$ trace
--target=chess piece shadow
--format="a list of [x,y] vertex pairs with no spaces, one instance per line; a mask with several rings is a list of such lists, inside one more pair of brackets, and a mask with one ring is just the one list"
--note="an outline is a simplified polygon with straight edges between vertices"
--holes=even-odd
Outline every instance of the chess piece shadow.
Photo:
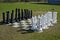
[[21,34],[33,33],[34,31],[30,29],[29,30],[21,29],[19,30],[17,30],[17,32],[21,32]]

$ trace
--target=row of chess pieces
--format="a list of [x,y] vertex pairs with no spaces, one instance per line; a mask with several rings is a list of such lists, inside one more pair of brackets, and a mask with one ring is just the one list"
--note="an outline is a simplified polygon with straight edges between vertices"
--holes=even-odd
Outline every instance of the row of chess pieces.
[[2,24],[10,24],[11,22],[11,24],[15,22],[20,22],[22,20],[26,20],[30,18],[32,18],[32,10],[24,9],[15,8],[17,9],[15,10],[10,11],[12,12],[7,11],[2,13],[2,17],[3,21],[2,19]]

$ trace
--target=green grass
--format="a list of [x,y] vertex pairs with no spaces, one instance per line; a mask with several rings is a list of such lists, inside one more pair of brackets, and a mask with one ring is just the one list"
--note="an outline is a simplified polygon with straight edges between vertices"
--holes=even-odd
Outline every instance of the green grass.
[[39,10],[43,12],[46,11],[51,11],[52,8],[55,8],[57,10],[54,10],[58,12],[58,23],[52,27],[49,28],[51,29],[46,30],[45,29],[43,33],[31,33],[23,34],[19,34],[21,33],[16,31],[21,28],[15,28],[5,25],[0,25],[0,40],[60,40],[60,6],[58,5],[49,5],[43,4],[39,4],[25,3],[22,2],[18,3],[20,2],[16,2],[14,3],[0,3],[0,20],[2,19],[2,13],[1,15],[2,12],[6,12],[7,10],[11,11],[13,8],[15,11],[15,8],[28,9],[35,10]]

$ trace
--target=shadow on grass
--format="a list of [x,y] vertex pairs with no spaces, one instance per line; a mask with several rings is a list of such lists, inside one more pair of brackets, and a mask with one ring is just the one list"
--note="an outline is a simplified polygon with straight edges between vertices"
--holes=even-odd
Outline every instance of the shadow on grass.
[[16,31],[21,33],[22,34],[26,34],[35,32],[32,30],[28,30],[20,29],[22,30],[18,30]]
[[60,2],[59,4],[55,4],[43,3],[31,3],[33,4],[37,4],[48,5],[56,5],[60,6]]
[[4,24],[3,21],[0,21],[0,25],[3,25]]
[[33,33],[35,31],[31,30],[31,26],[28,26],[29,29],[28,30],[24,29],[20,28],[22,29],[17,30],[17,32],[20,32],[22,34]]

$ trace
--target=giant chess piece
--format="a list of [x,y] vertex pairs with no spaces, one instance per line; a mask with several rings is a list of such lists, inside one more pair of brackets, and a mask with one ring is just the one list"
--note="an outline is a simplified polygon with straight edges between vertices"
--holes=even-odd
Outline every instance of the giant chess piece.
[[3,19],[3,23],[4,25],[6,21],[5,18],[5,13],[4,12],[2,13]]
[[21,19],[20,13],[20,9],[18,9],[18,21],[22,20]]
[[52,12],[53,16],[53,20],[52,23],[55,24],[57,23],[57,12]]
[[15,14],[15,22],[18,22],[17,15],[17,9],[16,7]]
[[35,20],[36,25],[37,23],[37,16],[35,16],[34,18]]
[[32,22],[31,20],[32,16],[32,10],[28,10],[28,17],[27,15],[28,19],[29,20],[27,20],[31,27],[32,25],[31,26]]
[[35,21],[36,21],[34,16],[33,18],[32,16],[32,25],[31,30],[32,30],[36,32],[37,30],[37,25]]
[[52,12],[48,12],[47,15],[47,25],[49,26],[53,26],[52,21]]
[[30,26],[31,26],[32,22],[31,19],[28,19],[27,21]]
[[18,10],[16,9],[15,17],[15,21],[12,26],[13,27],[20,27],[20,24],[18,22],[18,16],[17,18],[18,12],[17,14]]
[[21,26],[18,24],[20,23],[14,22],[16,23],[13,23],[12,27],[16,27],[16,28]]
[[46,13],[43,17],[43,29],[49,29],[48,24],[47,26],[48,22],[47,23],[48,19],[47,20],[48,15]]
[[28,19],[32,18],[31,17],[31,12],[32,11],[28,10]]
[[27,18],[28,14],[28,9],[24,9],[24,14],[25,14],[24,18],[27,19],[28,17]]
[[35,25],[35,31],[37,31],[37,16],[35,16],[34,19],[35,23],[34,21]]
[[27,24],[25,20],[21,20],[20,22],[21,22],[22,29],[26,30],[30,30],[29,29],[28,26],[29,28],[28,22]]
[[9,24],[9,11],[7,11],[6,14],[6,24]]
[[22,8],[21,11],[21,19],[24,20],[24,12]]
[[10,22],[11,23],[15,22],[14,21],[14,10],[12,10]]
[[32,10],[28,10],[28,19],[31,19],[32,17]]
[[35,28],[34,17],[32,17],[31,21],[32,19],[32,25],[31,30],[35,30]]
[[30,18],[32,18],[32,9],[30,12]]
[[27,19],[31,19],[29,18],[30,16],[30,10],[27,10]]
[[43,26],[44,22],[43,15],[42,13],[40,20],[40,24],[43,29],[44,29],[44,24]]
[[40,19],[41,18],[39,14],[38,16],[37,27],[37,32],[41,33],[42,31],[43,33],[43,30],[41,26]]

